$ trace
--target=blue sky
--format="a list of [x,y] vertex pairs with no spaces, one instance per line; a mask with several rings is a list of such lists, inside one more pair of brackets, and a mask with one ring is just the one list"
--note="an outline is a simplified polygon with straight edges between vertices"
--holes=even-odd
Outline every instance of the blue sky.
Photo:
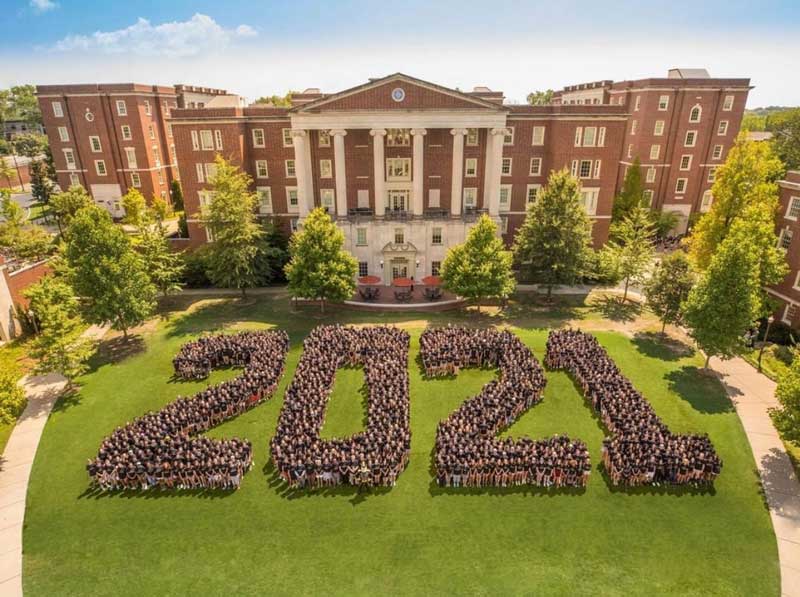
[[800,8],[795,0],[736,1],[672,0],[665,9],[640,2],[545,2],[404,0],[396,3],[357,1],[335,2],[234,0],[190,2],[184,0],[120,2],[110,0],[5,0],[0,20],[0,87],[20,83],[112,82],[125,81],[168,84],[180,82],[222,87],[249,97],[315,86],[333,92],[396,71],[464,89],[480,84],[505,91],[508,98],[523,100],[527,91],[585,81],[663,76],[669,67],[707,67],[714,76],[750,77],[755,87],[749,105],[800,105],[800,78],[794,76],[800,54]]

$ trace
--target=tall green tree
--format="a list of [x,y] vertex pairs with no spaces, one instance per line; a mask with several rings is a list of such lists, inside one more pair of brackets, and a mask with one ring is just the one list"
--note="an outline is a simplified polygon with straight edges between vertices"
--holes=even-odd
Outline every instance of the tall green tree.
[[442,264],[441,275],[444,287],[457,295],[478,301],[478,308],[482,298],[506,298],[515,290],[515,282],[512,270],[512,253],[506,250],[502,240],[497,233],[497,225],[490,217],[484,214],[469,232],[465,242],[450,248]]
[[515,236],[513,250],[515,258],[531,280],[546,285],[549,300],[555,285],[574,284],[584,272],[590,250],[591,234],[591,223],[581,202],[580,185],[567,169],[552,173],[545,188],[540,192],[535,203],[529,206],[523,223]]
[[110,323],[113,329],[121,331],[127,340],[129,329],[140,324],[153,313],[156,305],[156,289],[150,281],[141,258],[135,251],[128,236],[114,223],[107,211],[97,206],[81,208],[73,217],[66,234],[67,242],[66,253],[70,284],[81,299],[85,319],[91,323]]
[[643,206],[644,200],[644,190],[640,160],[637,156],[627,170],[620,193],[615,197],[612,209],[612,222],[615,223],[620,221],[631,214],[637,208]]
[[21,155],[32,159],[37,158],[45,153],[48,146],[48,141],[46,136],[38,133],[29,133],[15,136],[11,142],[12,147],[17,155]]
[[258,268],[256,261],[258,254],[257,244],[264,234],[256,219],[257,194],[250,190],[251,178],[219,155],[215,159],[216,173],[210,181],[212,189],[212,199],[203,210],[202,217],[206,228],[210,230],[213,239],[209,251],[209,277],[216,286],[241,289],[242,297],[246,296],[246,290],[258,284]]
[[682,323],[682,308],[694,283],[694,277],[688,259],[683,251],[676,251],[663,258],[645,284],[644,289],[648,305],[659,318],[662,323],[661,335],[663,335],[667,324],[678,325]]
[[782,408],[773,411],[773,420],[784,438],[791,441],[800,441],[800,355],[795,354],[791,364],[786,372],[779,378],[775,394]]
[[783,166],[780,160],[774,153],[768,143],[746,141],[746,135],[739,135],[724,164],[717,170],[712,190],[713,202],[710,210],[700,218],[693,231],[690,243],[690,258],[697,269],[704,270],[709,264],[718,247],[725,239],[737,219],[741,218],[748,206],[754,206],[756,210],[761,210],[773,217],[777,208],[778,196],[777,182],[783,174]]
[[296,298],[312,299],[319,300],[323,313],[326,301],[340,302],[351,298],[356,290],[355,279],[358,269],[357,260],[344,249],[344,234],[323,208],[316,208],[306,218],[301,229],[291,237],[289,248],[290,260],[285,269],[290,294]]
[[616,238],[609,241],[602,251],[602,260],[607,277],[611,280],[624,281],[624,291],[622,302],[626,300],[631,281],[640,283],[644,281],[644,277],[648,270],[654,253],[654,243],[655,232],[649,212],[646,208],[636,207],[618,223]]
[[30,165],[31,189],[32,197],[36,204],[43,206],[47,206],[54,191],[54,186],[52,180],[48,177],[46,165],[40,160],[33,160]]
[[130,188],[126,194],[122,196],[121,201],[123,207],[125,211],[125,215],[123,219],[124,223],[134,226],[139,230],[148,223],[149,217],[148,207],[145,198],[140,191],[134,188]]
[[64,280],[50,276],[45,276],[25,291],[25,295],[29,300],[29,309],[37,322],[38,333],[31,343],[30,354],[37,362],[35,370],[40,374],[59,372],[71,381],[86,371],[88,361],[93,351],[93,344],[82,336],[85,326],[79,314],[79,305],[73,289]]
[[81,185],[73,185],[68,190],[52,195],[50,201],[51,209],[56,219],[59,229],[62,234],[67,230],[75,214],[82,209],[93,205],[92,199]]
[[179,180],[176,179],[171,182],[171,196],[173,209],[176,211],[184,211],[184,201],[181,184]]
[[552,89],[548,89],[546,90],[539,90],[531,92],[527,95],[526,100],[528,104],[533,105],[546,105],[551,103],[554,93]]
[[768,117],[765,128],[773,133],[771,144],[775,153],[783,162],[786,168],[792,170],[800,169],[800,107],[772,114]]

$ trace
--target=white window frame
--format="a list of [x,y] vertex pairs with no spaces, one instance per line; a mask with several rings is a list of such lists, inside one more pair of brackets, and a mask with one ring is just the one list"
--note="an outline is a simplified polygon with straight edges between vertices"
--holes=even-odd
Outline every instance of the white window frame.
[[[525,194],[526,201],[526,205],[530,205],[534,203],[538,199],[538,195],[541,189],[542,185],[540,184],[528,184],[526,187],[526,196]],[[535,191],[534,194],[533,200],[531,200],[531,191]]]
[[646,201],[646,203],[648,207],[652,207],[653,203],[654,195],[654,191],[651,189],[645,189],[643,192],[643,197]]
[[296,164],[295,159],[286,159],[285,162],[285,174],[286,178],[296,178]]
[[641,102],[641,95],[637,95],[635,98],[634,103],[634,111],[638,111],[640,110]]
[[[294,186],[285,187],[286,198],[287,212],[290,213],[299,213],[299,201],[298,187]],[[297,205],[293,206],[291,204],[291,195],[293,191],[297,201]]]
[[128,115],[127,110],[127,106],[125,100],[118,99],[116,102],[116,109],[118,116],[123,116],[123,117]]
[[131,172],[131,185],[135,188],[141,188],[141,177],[139,173],[137,172]]
[[70,183],[70,187],[75,186],[82,186],[80,180],[80,178],[78,174],[74,172],[70,172],[69,175]]
[[136,152],[134,147],[125,147],[124,150],[126,157],[127,164],[129,169],[138,169],[138,161],[136,157]]
[[[282,128],[282,141],[283,147],[293,147],[293,143],[292,130],[291,128]],[[253,145],[259,147],[264,147],[263,143],[262,145]],[[263,129],[256,129],[262,131],[263,136]]]
[[701,213],[704,213],[710,210],[711,206],[713,202],[713,195],[711,190],[706,190],[701,197],[700,210]]
[[[581,179],[588,179],[592,178],[593,168],[593,164],[592,160],[575,160],[578,162],[577,177]],[[588,164],[588,169],[586,174],[584,176],[584,166]]]
[[318,147],[330,147],[331,143],[331,136],[329,130],[318,130]]
[[[683,171],[687,171],[691,169],[693,159],[693,155],[689,154],[685,154],[681,156],[679,164],[679,170]],[[684,161],[688,159],[684,167]]]
[[356,227],[356,239],[355,246],[368,246],[368,229],[365,227]]
[[606,127],[599,127],[598,129],[597,140],[597,147],[605,147]]
[[100,159],[101,160],[94,160],[96,174],[99,176],[107,176],[108,172],[104,160]]
[[656,168],[652,166],[650,166],[647,170],[645,179],[647,183],[651,184],[655,182],[657,171],[656,173]]
[[216,150],[222,150],[223,148],[223,144],[221,130],[217,129],[214,130],[214,134],[215,144]]
[[[431,246],[439,246],[443,245],[443,228],[440,226],[435,226],[431,228]],[[438,231],[438,242],[436,239]]]
[[732,111],[735,99],[735,95],[726,95],[723,102],[722,111],[728,112]]
[[72,148],[65,148],[62,150],[65,157],[66,164],[67,170],[77,170],[77,164],[74,151]]
[[714,183],[716,178],[717,168],[716,166],[713,166],[709,168],[707,178],[707,182],[710,183]]
[[200,148],[198,132],[197,130],[192,130],[191,133],[192,147],[194,151],[198,151]]
[[[789,220],[796,221],[800,215],[800,196],[790,196],[788,201],[787,208],[784,218]],[[797,205],[797,215],[793,216],[791,214],[793,205],[796,201]]]
[[638,125],[638,121],[634,119],[631,123],[631,126],[630,135],[633,136],[637,134]]
[[102,153],[102,145],[99,136],[93,135],[88,137],[89,140],[90,150],[93,153]]
[[[262,178],[260,179],[268,178],[268,165],[267,160],[255,160],[255,166],[256,178]],[[262,171],[262,165],[263,167],[263,174]]]
[[511,176],[512,172],[512,163],[513,161],[511,157],[503,157],[501,161],[501,176]]
[[431,188],[428,192],[428,208],[440,208],[440,189],[436,188],[436,189]]
[[532,130],[532,146],[543,146],[545,141],[545,132],[546,134],[545,126],[534,126]]
[[583,133],[582,146],[587,147],[597,147],[597,127],[583,127]]
[[515,128],[516,127],[512,126],[505,127],[506,132],[503,137],[503,146],[514,146],[514,140]]
[[[462,203],[464,207],[477,208],[478,202],[478,191],[477,187],[465,187],[462,192]],[[468,197],[471,200],[468,203]]]
[[726,136],[729,128],[729,121],[727,120],[723,120],[719,122],[717,130],[717,135],[720,136]]
[[712,159],[715,160],[719,160],[722,158],[723,152],[723,145],[721,144],[717,144],[716,146],[715,144],[712,154]]
[[[793,230],[788,227],[782,229],[778,239],[777,247],[783,251],[787,251],[791,247],[791,243],[793,239]],[[784,239],[788,236],[789,241],[787,246],[783,247]]]
[[58,118],[62,118],[64,115],[63,109],[62,105],[60,101],[53,101],[52,103],[52,107],[54,116]]
[[654,124],[654,130],[653,135],[656,136],[663,136],[664,131],[665,121],[663,120],[656,120]]
[[[690,110],[689,119],[689,123],[695,124],[701,122],[702,116],[702,106],[699,104],[694,104]],[[697,115],[695,119],[694,117],[695,111],[697,111]]]
[[658,103],[658,111],[667,111],[669,107],[669,95],[660,95]]
[[531,176],[540,176],[542,171],[542,157],[532,157],[530,161],[529,174]]
[[467,146],[477,146],[479,142],[479,128],[467,128],[467,134],[465,137],[465,142]]
[[126,125],[121,125],[121,136],[122,140],[127,141],[132,141],[132,130],[129,125],[125,124]]
[[149,116],[150,115],[152,115],[152,109],[149,100],[144,100],[145,114]]
[[264,129],[259,128],[257,129],[252,129],[251,134],[252,143],[254,148],[265,148],[265,140]]
[[336,205],[335,196],[335,190],[331,188],[321,188],[319,192],[320,192],[320,206],[325,207],[330,211],[334,210]]
[[[698,133],[697,130],[688,130],[685,135],[684,142],[684,147],[695,147],[697,142],[697,137]],[[692,141],[693,142],[689,143],[689,138],[690,134],[692,137]]]
[[[499,201],[499,212],[506,212],[510,211],[511,207],[513,188],[513,184],[500,184]],[[504,203],[503,198],[505,192],[506,201]]]
[[681,195],[685,194],[688,184],[688,178],[683,177],[677,179],[675,187],[675,193]]
[[[257,186],[256,190],[258,202],[258,208],[259,214],[273,214],[273,209],[271,187],[267,186]],[[266,197],[266,203],[264,200]]]
[[151,140],[155,140],[156,138],[155,130],[154,126],[151,122],[149,125],[148,123],[148,131],[149,137]]
[[633,144],[629,144],[627,150],[627,158],[632,158],[633,152]]
[[465,158],[465,167],[464,171],[465,173],[465,177],[477,177],[477,173],[478,169],[477,164],[477,158]]
[[[581,197],[581,201],[585,210],[588,215],[596,215],[597,207],[599,203],[599,199],[600,187],[584,187],[580,189]],[[591,202],[587,204],[587,198],[591,196]]]
[[391,147],[407,147],[411,145],[411,139],[410,128],[388,128],[385,137],[385,145]]
[[795,280],[793,284],[793,288],[797,290],[800,290],[800,270],[798,270]]
[[213,135],[212,130],[208,129],[204,129],[199,131],[200,135],[200,149],[204,151],[214,151],[214,146]]
[[205,183],[205,171],[204,164],[197,162],[196,165],[196,175],[198,183]]
[[649,159],[652,160],[658,160],[660,156],[660,144],[652,144],[650,150],[650,154]]
[[58,130],[59,138],[61,142],[69,142],[69,132],[67,128],[68,127],[60,126],[59,125]]
[[[386,174],[386,181],[411,181],[411,158],[388,158],[385,160]],[[397,171],[401,171],[402,173],[398,175]]]
[[601,167],[602,161],[598,159],[594,161],[593,173],[592,178],[597,179],[599,179],[601,174]]
[[321,159],[319,163],[320,163],[320,178],[328,179],[333,178],[333,164],[331,159]]

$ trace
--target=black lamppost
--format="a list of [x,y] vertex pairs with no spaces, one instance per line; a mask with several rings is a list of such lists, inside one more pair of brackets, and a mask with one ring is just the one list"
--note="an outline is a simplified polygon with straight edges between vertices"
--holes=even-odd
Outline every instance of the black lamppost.
[[758,360],[758,371],[761,372],[762,370],[762,357],[768,338],[771,326],[774,320],[774,316],[770,315],[767,321],[767,326],[763,340],[759,351]]

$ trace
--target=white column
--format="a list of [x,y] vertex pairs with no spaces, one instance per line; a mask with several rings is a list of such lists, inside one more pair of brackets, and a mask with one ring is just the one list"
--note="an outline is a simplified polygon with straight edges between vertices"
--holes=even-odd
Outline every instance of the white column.
[[504,139],[506,132],[506,128],[494,128],[489,131],[490,145],[487,149],[487,174],[485,198],[485,203],[488,199],[489,216],[499,216],[499,205],[501,176],[502,158]]
[[413,163],[412,167],[413,173],[412,193],[413,211],[413,216],[422,216],[424,212],[424,137],[427,131],[424,129],[413,129],[410,131],[413,138]]
[[342,129],[336,129],[329,132],[333,136],[336,191],[336,202],[337,216],[342,217],[347,217],[347,185],[346,176],[345,157],[344,136],[348,133]]
[[463,186],[463,174],[464,160],[463,153],[465,136],[468,132],[467,129],[453,129],[450,131],[453,136],[453,151],[452,172],[451,195],[451,215],[457,216],[461,213]]
[[304,130],[292,130],[291,135],[292,135],[295,159],[295,172],[297,183],[298,205],[300,218],[304,218],[309,212],[309,206],[313,204],[313,189],[311,188],[310,171],[310,164],[307,164],[308,158],[308,143],[307,132]]
[[384,137],[387,131],[384,129],[372,129],[369,134],[373,137],[374,184],[374,212],[376,216],[383,216],[385,212],[386,193],[385,188]]

